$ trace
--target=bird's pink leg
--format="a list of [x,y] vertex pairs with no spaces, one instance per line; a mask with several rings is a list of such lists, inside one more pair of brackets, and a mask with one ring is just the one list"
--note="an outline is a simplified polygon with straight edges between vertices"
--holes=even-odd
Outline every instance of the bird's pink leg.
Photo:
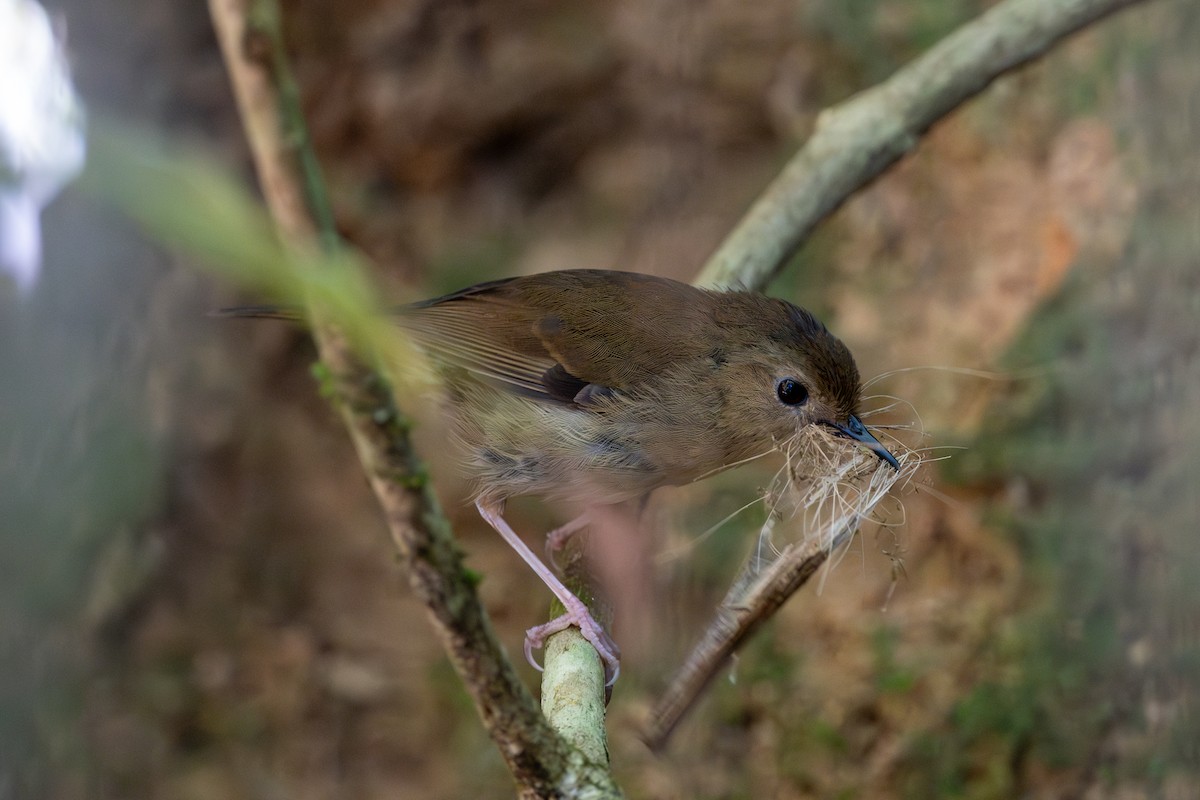
[[549,531],[545,538],[545,553],[557,569],[559,566],[556,559],[557,555],[566,545],[573,535],[590,524],[591,520],[589,511],[584,511],[580,515],[566,523]]
[[540,667],[533,658],[531,650],[541,647],[548,636],[574,625],[578,626],[584,638],[594,646],[605,666],[606,685],[611,686],[619,674],[619,648],[586,607],[515,533],[502,516],[502,503],[475,501],[478,511],[488,524],[493,527],[542,580],[565,607],[566,613],[551,621],[529,629],[526,634],[525,653],[531,665],[540,671]]

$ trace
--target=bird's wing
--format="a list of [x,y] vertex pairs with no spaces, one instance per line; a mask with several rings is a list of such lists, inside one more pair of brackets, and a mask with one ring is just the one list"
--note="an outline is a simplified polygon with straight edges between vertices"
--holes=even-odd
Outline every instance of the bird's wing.
[[555,362],[532,332],[532,324],[528,313],[504,299],[506,281],[483,285],[401,309],[399,319],[420,345],[431,353],[436,360],[464,370],[488,382],[520,394],[538,399],[554,399],[542,382],[542,375],[555,366]]
[[401,324],[436,358],[508,390],[536,399],[585,406],[589,401],[615,390],[628,390],[651,379],[673,360],[695,355],[704,349],[699,337],[670,333],[691,330],[707,316],[711,294],[678,282],[628,273],[588,270],[550,272],[487,283],[400,309]]

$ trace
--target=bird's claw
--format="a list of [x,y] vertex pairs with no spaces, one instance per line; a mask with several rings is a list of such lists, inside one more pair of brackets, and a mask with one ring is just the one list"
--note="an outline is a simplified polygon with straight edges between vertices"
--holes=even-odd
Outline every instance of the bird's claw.
[[561,572],[561,566],[558,561],[558,556],[575,534],[590,523],[590,515],[586,512],[560,526],[549,531],[545,536],[545,553],[548,559],[557,571]]
[[580,629],[581,634],[596,650],[604,666],[606,688],[613,686],[618,678],[620,670],[620,651],[618,646],[584,606],[582,611],[568,612],[550,621],[531,628],[526,632],[524,651],[527,662],[540,673],[544,668],[534,659],[533,650],[542,648],[546,640],[550,636],[574,625]]

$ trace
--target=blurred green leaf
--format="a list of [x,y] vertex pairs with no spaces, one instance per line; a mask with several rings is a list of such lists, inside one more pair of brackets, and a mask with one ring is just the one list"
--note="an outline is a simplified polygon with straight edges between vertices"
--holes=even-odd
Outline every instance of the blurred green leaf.
[[348,247],[324,254],[315,243],[282,242],[266,208],[218,163],[198,152],[173,149],[145,133],[102,121],[95,124],[90,162],[81,182],[83,189],[132,219],[156,242],[195,258],[201,267],[310,320],[315,319],[335,324],[367,363],[393,367],[389,374],[406,381],[424,373],[414,369],[419,363],[394,324],[390,323],[362,258]]

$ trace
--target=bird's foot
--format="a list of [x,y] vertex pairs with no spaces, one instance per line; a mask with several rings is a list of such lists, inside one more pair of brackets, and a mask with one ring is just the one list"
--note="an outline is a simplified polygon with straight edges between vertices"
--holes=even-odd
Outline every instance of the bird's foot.
[[531,628],[526,632],[524,651],[527,661],[540,672],[544,669],[533,656],[533,650],[542,648],[545,642],[550,636],[574,625],[578,627],[582,635],[596,650],[604,666],[606,687],[614,686],[620,671],[620,650],[616,643],[595,619],[580,600],[579,606],[550,621]]
[[[605,666],[606,686],[612,686],[619,673],[619,648],[590,613],[587,607],[533,552],[516,534],[502,516],[503,502],[480,498],[475,503],[483,519],[491,525],[547,585],[564,606],[567,613],[549,622],[530,629],[527,633],[524,650],[527,660],[536,669],[542,669],[533,658],[532,651],[542,646],[547,637],[572,625],[578,626],[585,639],[594,646]],[[562,527],[568,530],[568,534],[586,525],[586,516],[582,516]]]
[[589,525],[591,521],[589,512],[585,511],[577,517],[564,524],[549,531],[545,537],[545,552],[547,557],[557,570],[562,571],[556,557],[564,549],[569,541],[576,533]]

